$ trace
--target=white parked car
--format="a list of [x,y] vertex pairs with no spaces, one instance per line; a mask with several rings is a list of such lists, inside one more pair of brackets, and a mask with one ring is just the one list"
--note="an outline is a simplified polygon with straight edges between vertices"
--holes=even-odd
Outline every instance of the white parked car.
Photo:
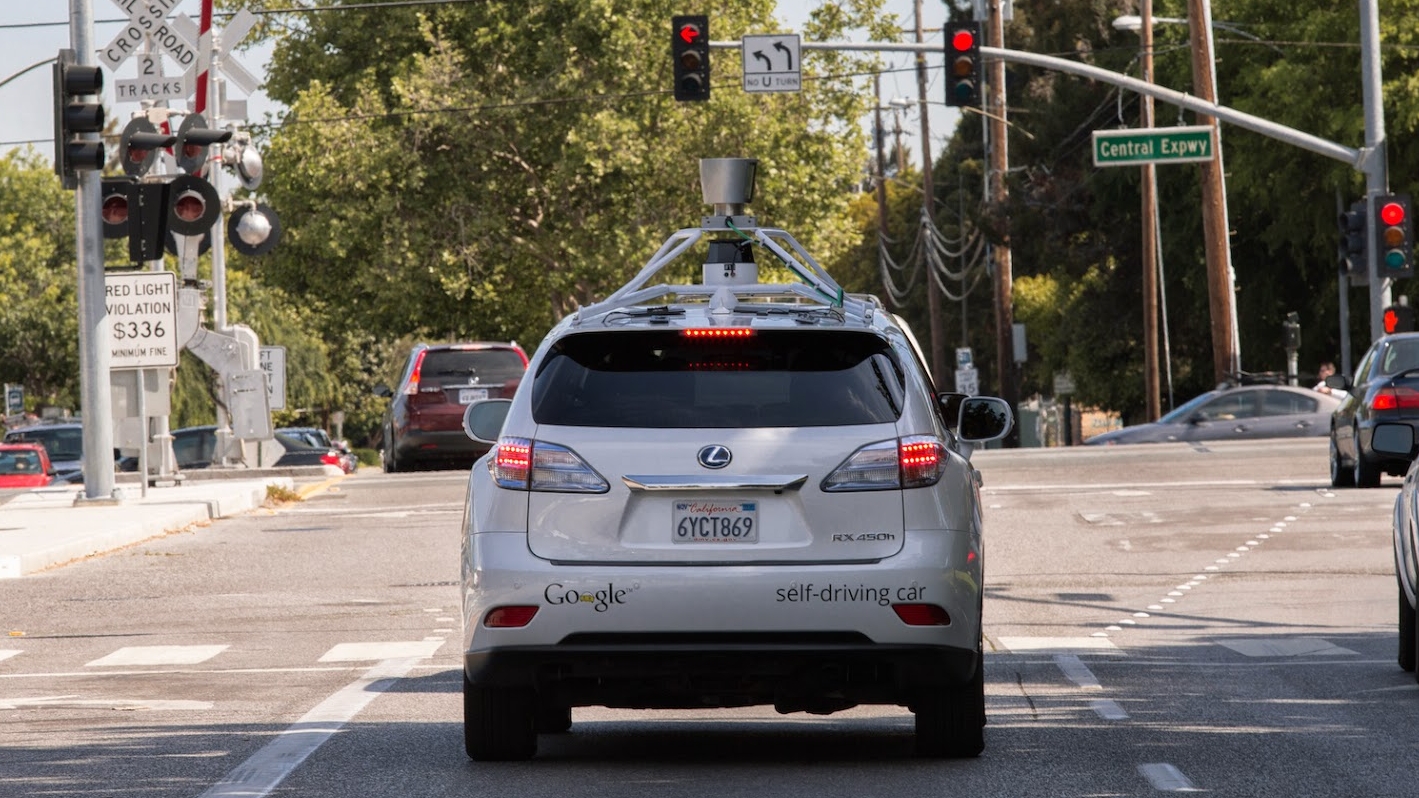
[[[759,227],[741,211],[752,190],[752,161],[702,162],[702,180],[717,214],[672,236],[635,279],[605,300],[563,319],[542,341],[514,398],[477,401],[464,417],[469,436],[497,445],[471,469],[462,557],[465,737],[467,755],[483,761],[534,756],[538,734],[569,731],[572,707],[691,708],[772,705],[782,712],[832,713],[861,704],[902,705],[914,712],[918,754],[969,758],[983,751],[985,722],[981,624],[983,547],[978,474],[968,461],[973,445],[1005,436],[1013,420],[1000,399],[936,393],[908,330],[874,298],[847,295],[785,231]],[[702,284],[653,284],[653,277],[708,238]],[[758,271],[769,256],[786,266],[790,283],[759,283]]]

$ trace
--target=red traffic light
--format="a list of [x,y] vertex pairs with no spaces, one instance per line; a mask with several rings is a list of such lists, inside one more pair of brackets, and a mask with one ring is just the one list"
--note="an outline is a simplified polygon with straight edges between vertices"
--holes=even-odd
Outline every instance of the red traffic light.
[[1397,202],[1388,202],[1383,205],[1380,211],[1380,217],[1385,225],[1399,225],[1405,220],[1405,209],[1403,205]]
[[975,41],[974,31],[962,29],[955,32],[951,38],[951,44],[953,49],[958,52],[967,52],[973,48]]
[[697,43],[701,37],[701,29],[696,24],[684,24],[679,27],[677,34],[680,40],[687,45],[691,45]]

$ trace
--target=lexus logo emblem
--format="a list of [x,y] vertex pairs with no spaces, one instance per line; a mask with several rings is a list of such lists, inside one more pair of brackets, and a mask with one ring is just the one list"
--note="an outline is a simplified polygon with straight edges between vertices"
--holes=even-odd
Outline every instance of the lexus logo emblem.
[[700,449],[697,456],[698,462],[704,467],[712,469],[719,469],[728,465],[732,458],[730,450],[725,445],[707,445]]

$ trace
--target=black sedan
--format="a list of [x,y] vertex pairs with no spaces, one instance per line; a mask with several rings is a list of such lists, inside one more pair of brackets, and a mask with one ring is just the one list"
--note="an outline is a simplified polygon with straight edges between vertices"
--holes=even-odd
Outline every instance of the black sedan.
[[1337,375],[1326,378],[1326,385],[1347,393],[1331,419],[1329,456],[1331,481],[1334,486],[1377,487],[1383,474],[1402,476],[1410,466],[1410,458],[1377,451],[1372,447],[1372,436],[1376,424],[1396,422],[1419,428],[1419,333],[1400,333],[1381,337],[1375,341],[1357,366],[1353,378]]
[[1196,397],[1163,416],[1156,422],[1135,425],[1093,436],[1085,444],[1096,445],[1172,442],[1192,442],[1292,437],[1318,437],[1327,434],[1331,416],[1340,403],[1335,397],[1309,389],[1277,384],[1252,384],[1220,387]]

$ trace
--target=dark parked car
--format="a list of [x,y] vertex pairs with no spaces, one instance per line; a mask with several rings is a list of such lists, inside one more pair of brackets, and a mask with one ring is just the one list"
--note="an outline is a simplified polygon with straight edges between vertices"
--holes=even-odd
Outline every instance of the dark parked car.
[[1373,343],[1355,370],[1354,376],[1332,375],[1325,380],[1329,387],[1348,392],[1331,419],[1329,455],[1331,483],[1335,486],[1377,487],[1383,474],[1400,477],[1410,468],[1410,458],[1373,450],[1372,437],[1375,426],[1380,423],[1399,422],[1419,429],[1419,333],[1399,333],[1381,337]]
[[55,475],[61,478],[81,471],[83,460],[83,426],[80,422],[67,421],[63,422],[42,422],[9,430],[4,436],[4,443],[38,443],[44,446],[52,463]]
[[1269,384],[1252,384],[1220,387],[1196,397],[1163,416],[1156,422],[1135,425],[1097,435],[1085,442],[1090,445],[1233,440],[1268,438],[1324,436],[1330,428],[1331,415],[1340,404],[1338,398],[1306,388]]
[[526,369],[527,356],[517,343],[473,342],[434,345],[420,344],[412,350],[396,390],[380,385],[374,393],[391,399],[382,424],[382,462],[385,472],[403,471],[417,466],[431,464],[466,468],[488,451],[488,444],[473,441],[465,434],[462,424],[466,406],[477,400],[512,397]]
[[[178,469],[198,469],[211,467],[215,459],[216,445],[215,425],[202,425],[172,431],[174,455]],[[343,456],[338,450],[328,447],[311,446],[299,439],[277,432],[273,437],[286,450],[272,466],[277,468],[307,466],[328,466],[344,472]]]
[[311,447],[331,449],[339,452],[341,456],[341,467],[347,474],[356,471],[358,467],[358,459],[345,441],[333,440],[324,429],[317,427],[285,427],[276,429],[276,433],[287,435]]

